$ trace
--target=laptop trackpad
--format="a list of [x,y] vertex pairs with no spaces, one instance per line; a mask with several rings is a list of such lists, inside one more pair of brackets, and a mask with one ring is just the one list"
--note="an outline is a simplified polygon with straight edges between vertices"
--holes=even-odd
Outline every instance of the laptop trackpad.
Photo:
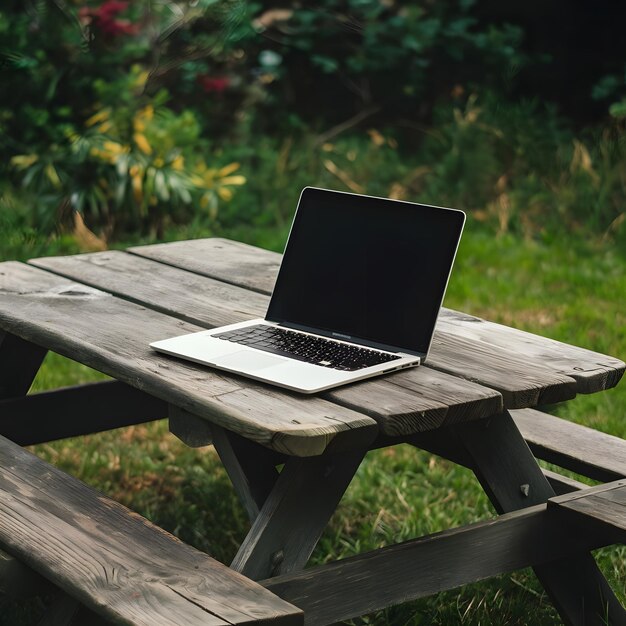
[[214,365],[230,369],[231,368],[249,371],[254,371],[286,363],[286,359],[279,357],[252,351],[242,350],[218,358],[212,361]]

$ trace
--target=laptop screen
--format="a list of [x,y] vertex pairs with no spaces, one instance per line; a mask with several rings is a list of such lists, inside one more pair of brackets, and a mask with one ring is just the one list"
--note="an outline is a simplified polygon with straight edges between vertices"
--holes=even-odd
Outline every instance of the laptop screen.
[[425,354],[428,350],[460,237],[465,217],[462,211],[311,188],[306,188],[302,193],[266,319],[311,330],[316,329],[330,336],[398,348],[402,350]]

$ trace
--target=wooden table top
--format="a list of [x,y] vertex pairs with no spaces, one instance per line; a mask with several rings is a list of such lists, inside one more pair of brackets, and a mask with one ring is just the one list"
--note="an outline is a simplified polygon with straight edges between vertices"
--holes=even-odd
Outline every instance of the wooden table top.
[[428,360],[423,366],[328,391],[316,396],[303,396],[159,354],[149,348],[150,341],[264,316],[281,259],[281,255],[237,242],[215,238],[129,248],[125,250],[30,260],[28,264],[12,262],[0,263],[0,328],[85,364],[203,418],[274,449],[296,456],[319,455],[329,447],[361,445],[378,435],[403,436],[453,423],[486,417],[507,409],[516,409],[569,400],[579,393],[590,393],[616,386],[626,366],[617,359],[447,309],[442,310]]

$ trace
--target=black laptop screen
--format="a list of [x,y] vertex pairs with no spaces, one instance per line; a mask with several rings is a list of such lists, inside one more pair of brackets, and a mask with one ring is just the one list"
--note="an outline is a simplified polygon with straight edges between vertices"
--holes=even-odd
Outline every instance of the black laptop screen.
[[308,188],[302,194],[266,319],[334,334],[420,353],[427,352],[464,222],[464,214],[460,211]]

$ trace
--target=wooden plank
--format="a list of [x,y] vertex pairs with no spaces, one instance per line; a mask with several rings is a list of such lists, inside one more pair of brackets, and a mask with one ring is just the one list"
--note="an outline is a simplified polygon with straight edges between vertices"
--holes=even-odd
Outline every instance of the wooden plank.
[[262,581],[263,585],[278,595],[302,608],[305,614],[305,624],[321,626],[375,611],[385,607],[430,595],[539,563],[562,558],[574,551],[584,549],[588,550],[605,545],[605,538],[599,531],[578,538],[563,532],[561,526],[548,516],[545,504],[506,514],[494,519],[442,532],[287,575]]
[[502,397],[498,392],[453,376],[424,367],[419,367],[372,380],[359,382],[322,393],[324,397],[343,406],[357,410],[372,417],[379,423],[382,433],[391,436],[400,436],[435,429],[444,425],[488,416],[502,411]]
[[228,283],[241,286],[262,293],[271,294],[283,255],[232,240],[217,238],[211,238],[127,248],[130,253],[188,270]]
[[0,438],[0,543],[4,549],[53,582],[64,591],[99,614],[115,621],[133,624],[198,624],[224,626],[229,624],[274,623],[301,624],[300,612],[208,556],[183,543],[141,517],[46,463],[4,438]]
[[166,403],[134,388],[116,381],[104,381],[38,393],[15,399],[0,400],[0,434],[23,446],[83,435],[161,419],[167,415]]
[[63,257],[52,257],[33,259],[29,263],[134,302],[148,305],[153,309],[208,328],[224,325],[265,316],[269,298],[260,294],[191,272],[182,271],[118,251],[104,252]]
[[441,313],[438,326],[442,331],[456,337],[461,337],[514,352],[534,362],[540,362],[556,373],[575,379],[577,384],[576,393],[592,393],[617,386],[626,368],[626,364],[622,360],[568,344],[448,309],[443,308]]
[[620,480],[582,490],[574,493],[551,498],[548,502],[548,511],[571,523],[575,524],[586,532],[593,527],[598,527],[604,532],[617,537],[620,542],[626,543],[626,480]]
[[[473,462],[473,470],[496,509],[500,512],[509,512],[546,502],[554,493],[519,432],[510,414],[506,412],[496,418],[460,424],[454,427]],[[624,623],[626,612],[619,602],[589,553],[578,551],[564,558],[536,565],[534,570],[559,612],[565,623],[583,626],[604,624],[603,618],[608,616],[608,623]]]
[[[193,285],[194,290],[181,289],[181,285],[190,286],[190,277],[194,274],[130,255],[106,252],[72,257],[37,259],[31,263],[133,301],[209,328],[221,323],[241,321],[254,317],[245,306],[246,294],[264,302],[263,313],[269,299],[264,296],[198,276],[199,280],[208,281]],[[376,419],[383,431],[389,435],[404,434],[436,428],[442,424],[487,416],[502,410],[502,399],[498,392],[431,369],[420,369],[331,391],[321,395],[336,403],[364,413]],[[141,277],[142,286],[137,289],[137,276]],[[166,270],[166,278],[162,280],[162,269]]]
[[0,398],[20,397],[27,393],[34,379],[47,352],[45,348],[35,345],[12,334],[0,330]]
[[604,482],[613,481],[626,476],[626,440],[532,409],[525,409],[511,412],[515,423],[535,456],[590,478]]
[[[444,308],[438,320],[436,341],[429,359],[429,365],[476,381],[499,390],[506,396],[506,408],[523,408],[533,404],[524,404],[520,398],[511,397],[515,388],[510,381],[497,380],[493,373],[484,381],[479,359],[468,372],[466,360],[472,361],[471,353],[496,355],[496,362],[506,363],[508,358],[513,371],[527,384],[526,394],[533,392],[533,365],[540,363],[555,377],[553,387],[545,391],[545,398],[540,398],[541,404],[559,400],[558,380],[573,379],[576,393],[591,393],[615,386],[623,375],[626,365],[623,361],[585,349],[573,346]],[[244,286],[268,294],[272,291],[281,258],[277,253],[222,239],[205,239],[193,241],[131,248],[130,252],[234,284]],[[465,339],[459,343],[463,358],[455,367],[454,353],[448,350],[449,342],[455,338]],[[264,269],[262,277],[248,270],[256,261]],[[467,340],[474,349],[468,355],[463,348]],[[245,249],[245,263],[239,264],[238,257]]]
[[287,460],[274,487],[265,502],[230,567],[255,580],[297,570],[305,566],[325,527],[364,457],[366,449],[346,451],[340,454],[326,455],[304,459],[292,458]]
[[541,361],[534,361],[518,356],[513,348],[505,349],[485,343],[475,342],[462,336],[445,333],[438,324],[427,360],[428,366],[481,384],[499,391],[503,397],[504,406],[508,408],[523,408],[559,402],[574,398],[576,394],[576,381],[572,378],[554,371],[543,365]]
[[147,344],[157,339],[200,330],[195,326],[24,264],[9,262],[0,264],[0,327],[112,376],[129,385],[278,451],[299,456],[322,454],[328,446],[361,445],[374,438],[378,429],[374,420],[316,397],[291,394],[155,353]]

